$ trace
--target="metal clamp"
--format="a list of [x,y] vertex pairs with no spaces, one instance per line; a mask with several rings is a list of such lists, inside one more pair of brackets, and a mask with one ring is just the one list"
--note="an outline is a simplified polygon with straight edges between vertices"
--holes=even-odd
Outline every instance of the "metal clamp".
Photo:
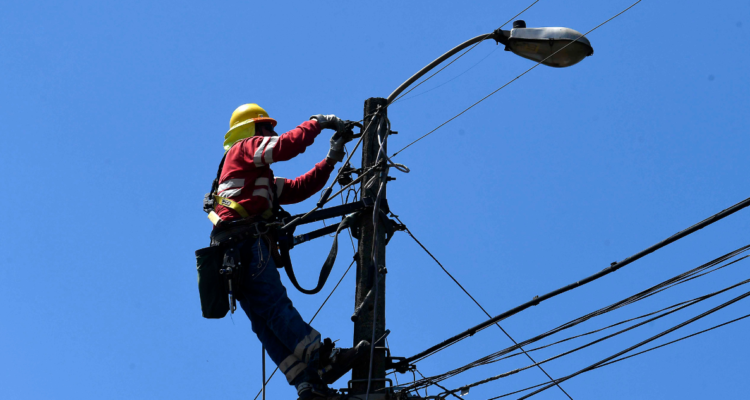
[[[349,380],[348,383],[346,391],[351,391],[352,389],[352,385],[355,383],[367,383],[369,379],[358,379],[354,380]],[[385,382],[390,384],[390,388],[394,387],[393,386],[393,381],[389,378],[373,378],[369,381],[376,382]]]

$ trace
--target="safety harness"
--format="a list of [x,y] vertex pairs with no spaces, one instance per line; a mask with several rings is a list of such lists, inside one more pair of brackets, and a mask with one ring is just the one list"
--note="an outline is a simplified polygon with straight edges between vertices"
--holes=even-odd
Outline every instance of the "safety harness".
[[[300,286],[295,275],[289,251],[297,244],[311,239],[310,234],[303,235],[304,239],[294,236],[295,224],[283,230],[279,228],[295,219],[280,206],[277,193],[273,192],[272,206],[257,218],[253,218],[237,201],[217,195],[221,173],[226,159],[226,152],[220,164],[210,192],[205,195],[203,207],[215,228],[211,235],[211,246],[223,248],[222,268],[218,271],[223,277],[229,297],[229,309],[232,313],[236,308],[235,294],[238,290],[243,263],[240,258],[240,250],[249,239],[265,238],[268,242],[271,254],[278,268],[283,268],[295,288],[304,294],[315,294],[321,291],[327,281],[336,259],[338,248],[338,235],[342,230],[354,226],[359,216],[358,210],[345,216],[335,229],[334,239],[330,252],[321,269],[317,284],[313,289],[306,289]],[[236,221],[227,222],[222,220],[215,210],[218,205],[230,208],[238,213],[242,218]],[[249,260],[245,260],[245,265],[249,265]]]
[[[215,211],[216,206],[220,205],[231,209],[235,211],[244,219],[250,218],[249,214],[241,204],[231,199],[217,195],[217,191],[219,186],[220,177],[226,157],[227,153],[225,153],[221,161],[217,171],[217,175],[212,184],[212,187],[210,192],[204,196],[204,203],[203,207],[204,211],[208,213],[208,217],[214,226],[218,226],[222,221],[218,214]],[[275,208],[267,210],[260,216],[264,219],[267,220],[273,217],[273,212]],[[276,199],[275,192],[274,194],[274,201]],[[276,200],[274,204],[277,204]]]

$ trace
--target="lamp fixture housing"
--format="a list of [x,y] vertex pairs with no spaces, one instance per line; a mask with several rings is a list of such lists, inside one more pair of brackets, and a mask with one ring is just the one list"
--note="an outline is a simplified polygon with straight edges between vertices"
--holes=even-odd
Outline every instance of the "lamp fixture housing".
[[570,28],[560,27],[527,28],[525,22],[520,20],[514,22],[512,31],[504,31],[499,29],[494,32],[494,38],[497,42],[505,44],[505,51],[511,51],[520,56],[543,64],[552,67],[562,68],[574,65],[581,61],[586,57],[593,55],[593,48],[589,40],[579,32]]

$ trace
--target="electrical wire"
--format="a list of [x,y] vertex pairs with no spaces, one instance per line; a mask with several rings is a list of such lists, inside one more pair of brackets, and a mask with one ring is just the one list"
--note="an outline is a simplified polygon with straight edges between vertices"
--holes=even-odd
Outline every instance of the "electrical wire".
[[[401,223],[408,235],[431,257],[450,278],[481,310],[488,318],[493,318],[485,309],[456,279],[424,245],[419,241],[405,224],[401,220],[397,215],[391,213],[392,216]],[[497,321],[495,324],[533,363],[537,363],[516,341]],[[545,374],[550,381],[554,383],[555,381],[541,366],[537,364],[538,368]],[[562,387],[558,385],[558,387],[570,400],[574,400]]]
[[[462,76],[483,62],[493,54],[499,48],[496,47],[484,57],[480,60],[467,69],[445,82],[442,83],[425,91],[403,99],[405,101],[418,97],[444,86]],[[392,102],[394,103],[403,97],[403,95]]]
[[333,194],[326,200],[322,201],[311,210],[305,214],[301,216],[296,218],[279,229],[283,230],[287,229],[291,226],[296,226],[300,224],[311,214],[315,211],[319,209],[341,193],[352,186],[360,182],[366,174],[375,169],[379,168],[381,166],[376,164],[364,171],[355,179],[351,182],[344,186],[337,192]]
[[474,107],[495,94],[509,85],[522,77],[540,65],[544,62],[580,39],[586,36],[597,29],[626,12],[642,1],[643,0],[637,0],[637,1],[622,11],[583,34],[573,41],[572,41],[550,55],[543,60],[538,62],[533,66],[500,87],[479,100],[430,131],[405,146],[396,152],[391,157],[393,158],[414,144],[422,140],[447,124],[465,113]]
[[607,366],[636,356],[641,355],[660,348],[676,343],[689,338],[694,337],[699,335],[739,321],[744,319],[750,317],[750,314],[746,314],[746,315],[706,329],[682,337],[660,345],[654,346],[648,349],[623,357],[613,360],[601,365],[596,368]]
[[[623,357],[613,360],[596,367],[595,369],[601,368],[633,357],[638,356],[663,347],[688,339],[731,324],[750,317],[750,313],[746,315],[714,326],[679,338],[663,344],[655,346],[645,350]],[[487,400],[494,400],[505,397],[548,384],[545,382],[535,385],[499,396],[494,397]]]
[[[553,334],[572,327],[588,320],[594,317],[604,314],[649,297],[665,288],[670,288],[682,283],[674,279],[689,280],[693,278],[697,272],[702,271],[739,254],[744,251],[748,251],[748,245],[746,247],[730,253],[704,265],[665,281],[646,290],[640,293],[588,314],[570,321],[542,334],[520,343],[524,345],[536,342]],[[456,375],[473,367],[488,364],[513,351],[516,350],[516,346],[515,345],[482,358],[465,366],[441,375],[440,377],[436,376],[432,379],[441,379]],[[736,263],[739,259],[722,266],[715,269],[717,270]],[[678,303],[675,307],[680,305],[684,303]]]
[[[698,300],[698,297],[693,299],[677,303],[664,308],[635,317],[614,323],[607,326],[563,339],[552,343],[527,350],[529,352],[537,351],[548,348],[579,338],[587,336],[604,331],[623,324],[645,318],[688,303]],[[487,365],[517,356],[521,355],[524,353],[518,352],[489,361],[482,365]]]
[[614,262],[609,266],[598,272],[575,282],[540,296],[535,296],[532,300],[515,307],[465,331],[404,360],[408,364],[429,356],[459,341],[471,336],[497,322],[523,311],[542,302],[599,279],[620,269],[662,248],[725,218],[745,208],[750,206],[750,197],[685,229],[619,262]]
[[[750,246],[744,246],[704,264],[668,279],[647,289],[607,306],[572,320],[546,332],[524,341],[518,345],[524,346],[538,341],[554,334],[573,327],[590,319],[618,309],[642,300],[662,291],[707,274],[734,264],[748,257],[746,256],[736,260],[732,259],[750,250]],[[434,381],[443,380],[478,366],[485,365],[516,350],[519,346],[511,346],[481,358],[464,366],[430,378]],[[724,265],[719,265],[725,262],[729,262]]]
[[[650,297],[663,291],[697,278],[727,267],[747,258],[748,255],[703,273],[702,272],[743,253],[749,250],[750,246],[745,246],[700,266],[651,287],[637,294],[568,322],[527,341],[528,343],[535,342],[553,334],[577,325],[590,319],[618,309]],[[475,362],[481,362],[485,359],[492,357],[498,357],[516,349],[514,348],[507,348]]]
[[[589,347],[593,345],[654,321],[701,302],[750,282],[750,278],[743,281],[716,292],[702,296],[696,300],[683,305],[677,308],[631,326],[614,333],[595,340],[573,349],[559,354],[544,360],[539,363],[533,364],[497,375],[471,384],[463,386],[446,393],[447,394],[454,392],[467,390],[471,388],[491,382],[517,373],[527,369],[531,368],[536,364],[546,363],[560,358]],[[576,375],[570,375],[563,378],[557,379],[556,384]],[[554,382],[549,384],[546,388],[550,388],[555,386]],[[750,295],[748,291],[744,296]],[[620,355],[625,353],[617,353]],[[607,361],[613,358],[608,358]]]
[[468,49],[455,58],[450,62],[428,77],[423,80],[395,99],[387,106],[389,106],[395,103],[401,99],[409,93],[429,80],[433,77],[441,72],[456,61],[458,60],[471,51],[475,48],[485,40],[490,37],[494,33],[488,33],[480,40]]
[[[437,383],[433,383],[433,384],[446,392],[449,392],[449,390],[441,385]],[[415,368],[414,371],[415,371],[424,379],[428,379],[430,378],[426,378],[419,370]],[[453,393],[447,393],[460,400],[464,400],[462,398]],[[426,392],[426,386],[425,388],[425,394]]]
[[[596,368],[633,350],[668,334],[707,316],[747,297],[750,296],[750,291],[743,294],[732,299],[697,316],[685,321],[649,338],[610,356],[601,360],[565,377],[558,379],[558,382],[562,382],[581,374]],[[555,385],[547,385],[529,394],[522,396],[517,400],[523,400],[542,392]]]
[[[661,309],[646,314],[631,318],[594,330],[581,334],[576,335],[542,346],[534,348],[528,350],[528,352],[533,352],[554,346],[565,342],[596,333],[630,322],[650,316],[679,306],[697,300],[698,298],[693,299],[677,303]],[[704,273],[685,280],[675,284],[675,286],[719,270],[723,268],[750,257],[750,256],[746,256],[732,262]],[[523,354],[519,352],[484,363],[486,365]],[[673,286],[671,286],[653,293],[650,296]]]

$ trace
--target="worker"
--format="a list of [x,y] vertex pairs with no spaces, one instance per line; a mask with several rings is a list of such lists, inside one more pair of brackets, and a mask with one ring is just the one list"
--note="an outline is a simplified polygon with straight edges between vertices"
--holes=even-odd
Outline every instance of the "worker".
[[[234,202],[217,202],[212,221],[217,222],[212,235],[212,246],[221,244],[213,240],[224,229],[236,229],[244,223],[271,219],[275,204],[291,204],[303,201],[323,188],[337,162],[341,162],[345,156],[344,145],[352,137],[340,134],[345,128],[345,122],[334,115],[315,115],[292,130],[280,135],[275,132],[276,120],[270,118],[265,110],[256,104],[245,104],[235,109],[230,120],[230,130],[225,134],[224,149],[226,153],[219,177],[217,195]],[[296,388],[300,400],[325,399],[333,393],[326,385],[332,383],[350,370],[355,361],[369,353],[369,343],[363,340],[353,348],[334,348],[329,339],[322,343],[320,333],[303,320],[287,295],[271,253],[275,243],[265,235],[247,241],[239,251],[242,266],[240,287],[236,296],[251,322],[252,328],[270,356],[285,376],[289,384]],[[326,157],[305,174],[294,179],[274,176],[271,164],[292,159],[306,150],[323,129],[332,129],[336,131],[330,142],[330,148]]]

